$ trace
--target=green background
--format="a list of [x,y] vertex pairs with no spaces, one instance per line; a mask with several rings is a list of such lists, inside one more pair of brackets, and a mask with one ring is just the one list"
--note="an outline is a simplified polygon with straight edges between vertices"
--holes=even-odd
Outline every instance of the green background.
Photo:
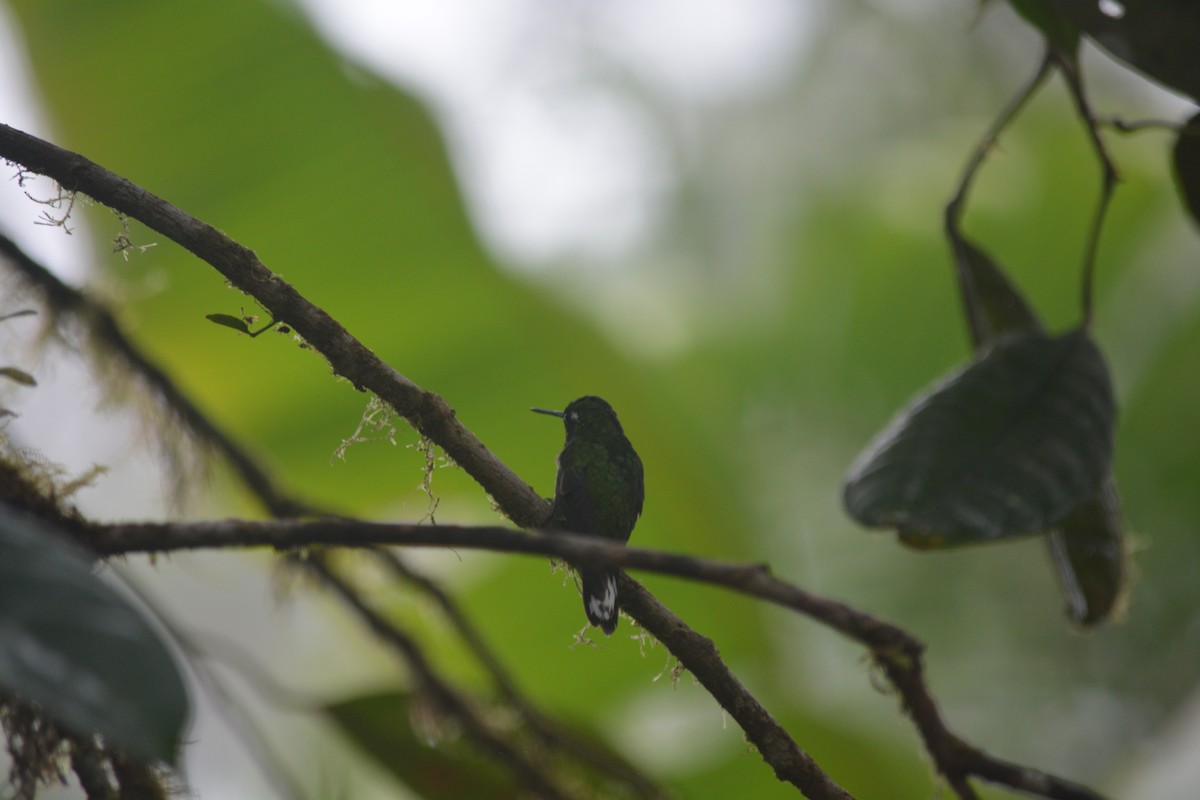
[[[960,167],[989,118],[1036,63],[1037,41],[1014,22],[970,30],[961,19],[893,14],[850,4],[819,19],[821,40],[787,79],[760,96],[690,111],[699,138],[684,144],[665,112],[657,117],[677,174],[655,238],[607,274],[559,263],[544,271],[511,269],[480,244],[437,121],[422,101],[332,53],[295,10],[279,3],[90,3],[44,0],[11,3],[55,139],[227,232],[409,378],[449,400],[461,420],[522,477],[549,495],[562,428],[525,410],[598,393],[613,403],[646,465],[647,504],[634,543],[718,559],[768,561],[775,574],[900,623],[928,644],[929,681],[953,729],[994,754],[1116,791],[1137,769],[1196,682],[1200,494],[1199,338],[1195,270],[1200,247],[1170,187],[1165,134],[1111,141],[1124,179],[1102,242],[1095,335],[1109,357],[1121,405],[1115,470],[1137,554],[1127,619],[1086,635],[1070,629],[1040,540],[945,553],[914,553],[848,522],[840,508],[840,479],[860,447],[912,393],[966,358],[969,351],[939,221]],[[343,463],[329,457],[356,424],[366,399],[286,335],[248,339],[207,321],[204,314],[255,311],[209,267],[134,223],[132,240],[158,246],[127,261],[107,251],[119,223],[100,208],[86,212],[103,281],[136,340],[222,425],[261,456],[292,491],[347,513],[386,520],[422,517],[421,454],[382,443],[354,446]],[[539,559],[450,554],[430,559],[541,707],[594,728],[686,797],[792,797],[687,675],[672,687],[661,649],[641,652],[628,623],[598,648],[569,646],[583,619],[574,592]],[[881,694],[861,651],[806,620],[709,588],[647,575],[647,586],[718,646],[728,663],[805,748],[856,797],[924,797],[934,792],[930,765],[895,698]],[[1061,86],[1051,85],[1002,144],[977,188],[965,225],[1010,271],[1054,330],[1077,322],[1079,254],[1099,175]],[[315,686],[329,702],[403,680],[331,605],[318,607],[301,661],[259,654],[280,681]],[[629,345],[655,321],[632,318],[616,338],[591,298],[641,292],[649,285],[670,286],[668,313],[685,320],[682,344],[665,352]],[[377,598],[419,631],[441,667],[469,685],[487,685],[426,606],[377,586]],[[350,787],[368,767],[332,760],[327,730],[295,731],[277,728],[287,767],[303,777],[331,772]],[[494,522],[487,498],[457,469],[435,471],[439,521]],[[1158,107],[1097,57],[1097,104],[1132,115]],[[227,480],[193,492],[195,516],[261,513]],[[229,560],[247,560],[266,587],[266,560],[225,554],[200,560],[201,586]],[[169,599],[180,559],[140,579]],[[345,674],[340,658],[371,666],[342,683],[312,677]],[[247,635],[228,617],[218,624],[233,638]],[[191,776],[205,786],[203,760]]]

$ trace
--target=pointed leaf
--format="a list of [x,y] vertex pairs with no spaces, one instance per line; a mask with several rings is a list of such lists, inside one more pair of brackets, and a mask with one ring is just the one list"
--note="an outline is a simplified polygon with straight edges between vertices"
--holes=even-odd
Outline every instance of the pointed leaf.
[[414,702],[411,695],[401,692],[386,692],[356,697],[328,706],[325,711],[351,740],[416,794],[428,800],[473,800],[477,798],[515,799],[519,795],[512,781],[493,764],[484,760],[457,741],[433,746],[422,741],[413,731]]
[[1173,149],[1173,165],[1175,180],[1183,200],[1194,221],[1200,223],[1200,113],[1190,119],[1183,130],[1179,134]]
[[1002,334],[1018,334],[1043,333],[1043,328],[1036,314],[1020,292],[996,262],[986,253],[952,229],[949,233],[955,260],[961,298],[975,351],[995,342]]
[[76,549],[44,525],[6,508],[0,508],[0,687],[36,705],[65,728],[82,735],[100,734],[109,744],[147,760],[173,761],[188,713],[188,698],[176,663],[151,627],[124,597],[94,574],[89,563]]
[[1050,532],[1047,542],[1063,594],[1067,601],[1067,612],[1075,622],[1086,627],[1106,621],[1120,610],[1128,577],[1127,555],[1123,540],[1123,527],[1115,485],[1110,476],[1099,495],[1074,512],[1056,529]]
[[37,385],[35,378],[27,372],[14,367],[0,367],[0,375],[19,384],[32,387]]
[[215,313],[206,315],[207,319],[219,325],[231,328],[240,332],[249,334],[250,330],[245,320],[241,318],[226,314]]
[[1104,356],[1082,329],[1056,338],[1034,335],[1005,338],[974,363],[917,397],[868,447],[852,467],[845,484],[844,499],[849,514],[866,525],[899,529],[904,544],[932,548],[986,541],[1049,530],[1094,496],[1109,471],[1116,411]]

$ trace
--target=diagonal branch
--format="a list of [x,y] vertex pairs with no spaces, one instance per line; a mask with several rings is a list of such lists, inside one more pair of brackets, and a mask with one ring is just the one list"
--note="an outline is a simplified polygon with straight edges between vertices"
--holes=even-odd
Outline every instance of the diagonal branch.
[[[52,316],[69,315],[82,323],[97,345],[121,359],[130,372],[144,380],[151,392],[177,415],[194,437],[223,456],[246,486],[275,518],[330,515],[317,507],[286,492],[246,449],[205,414],[128,336],[107,306],[88,294],[65,283],[22,250],[16,243],[0,232],[0,252],[28,284],[43,295]],[[402,561],[397,554],[381,550],[374,553],[395,576],[432,599],[493,679],[503,699],[525,719],[545,747],[563,751],[632,788],[640,797],[660,797],[661,790],[629,764],[588,742],[552,718],[540,712],[522,692],[461,609],[437,583]],[[186,644],[180,633],[175,631],[176,642]]]
[[515,680],[457,602],[438,585],[427,577],[415,571],[395,553],[386,549],[377,549],[372,552],[394,575],[420,590],[436,603],[459,636],[493,680],[500,695],[509,705],[519,711],[543,747],[561,751],[625,784],[639,796],[646,798],[661,798],[663,794],[661,789],[621,758],[593,745],[569,727],[539,710],[518,686]]
[[323,310],[302,297],[296,289],[268,269],[250,249],[234,241],[214,227],[192,217],[170,203],[84,157],[0,123],[0,157],[54,179],[66,190],[81,192],[168,237],[217,269],[233,286],[255,298],[276,321],[286,323],[327,359],[334,372],[350,381],[359,390],[372,392],[388,403],[420,433],[436,443],[492,496],[510,519],[522,526],[538,525],[548,514],[548,503],[497,458],[457,419],[454,411],[443,398],[420,387],[391,367]]
[[[65,190],[81,192],[139,221],[189,250],[219,271],[231,284],[255,298],[276,320],[288,324],[327,359],[335,373],[348,379],[358,389],[371,391],[388,403],[419,432],[430,439],[481,485],[510,519],[521,526],[535,526],[546,520],[549,504],[484,446],[457,418],[453,409],[439,396],[420,387],[381,360],[324,311],[308,301],[291,286],[269,270],[250,249],[228,238],[216,228],[192,217],[161,198],[79,155],[0,123],[0,156],[35,172],[55,179]],[[844,790],[825,791],[825,784],[836,786],[802,750],[809,773],[823,777],[796,785],[812,798],[845,798]],[[770,731],[758,735],[755,720],[745,715],[743,706],[726,707],[756,745],[766,737],[788,737],[773,719]],[[708,663],[681,657],[681,662],[699,678],[706,673],[712,681],[721,680]]]
[[275,517],[292,517],[316,514],[317,510],[282,490],[251,454],[234,440],[183,393],[163,370],[131,341],[109,309],[89,295],[65,283],[27,254],[7,236],[0,234],[0,252],[32,287],[42,294],[53,315],[69,315],[83,322],[98,345],[119,358],[173,411],[196,438],[214,448],[229,462],[239,477]]
[[[0,157],[57,180],[66,190],[82,192],[160,232],[211,264],[236,287],[253,296],[278,321],[287,323],[328,360],[335,373],[347,378],[358,389],[372,391],[442,449],[489,493],[508,517],[522,527],[536,527],[548,517],[548,503],[495,456],[457,419],[453,410],[440,396],[421,388],[381,360],[324,311],[309,302],[259,261],[252,251],[158,197],[77,154],[0,124]],[[651,630],[703,685],[721,689],[717,698],[781,778],[789,781],[813,800],[850,797],[833,782],[728,672],[714,650],[705,652],[705,640],[627,576],[621,584],[629,600],[624,607],[646,630]],[[961,797],[972,797],[960,770],[942,760],[942,750],[926,738],[926,744],[938,767]],[[924,690],[919,650],[905,654],[904,674]],[[1031,782],[1007,785],[1047,797],[1060,797],[1035,780],[1040,773],[1025,771]],[[896,684],[912,715],[916,716],[903,684]],[[517,534],[536,541],[546,538]]]
[[399,653],[421,688],[440,708],[459,722],[474,741],[480,744],[509,769],[537,796],[549,800],[565,800],[573,795],[486,724],[476,710],[466,703],[461,694],[444,681],[430,665],[421,649],[410,636],[384,618],[366,603],[354,589],[332,570],[322,557],[306,558],[306,567],[352,609],[373,633]]

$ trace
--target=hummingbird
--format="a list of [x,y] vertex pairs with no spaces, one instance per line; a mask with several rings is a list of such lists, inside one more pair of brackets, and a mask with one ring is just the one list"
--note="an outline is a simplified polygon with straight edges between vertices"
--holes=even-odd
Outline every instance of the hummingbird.
[[[534,412],[560,417],[564,421],[566,434],[565,445],[557,459],[558,471],[549,527],[568,532],[598,537],[626,543],[643,509],[644,483],[642,462],[625,434],[614,410],[605,400],[596,396],[585,396],[571,402],[562,412],[533,407]],[[618,570],[610,567],[580,566],[578,570],[581,579],[584,610],[591,625],[598,627],[607,635],[614,633],[618,620]]]

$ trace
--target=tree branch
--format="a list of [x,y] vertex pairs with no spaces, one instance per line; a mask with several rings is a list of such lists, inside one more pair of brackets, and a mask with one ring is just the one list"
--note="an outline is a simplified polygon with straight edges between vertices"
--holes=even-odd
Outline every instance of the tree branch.
[[[421,388],[382,361],[325,312],[312,304],[259,261],[252,251],[154,195],[79,155],[0,123],[0,156],[58,181],[66,190],[82,192],[139,221],[178,243],[211,264],[235,286],[256,298],[275,320],[287,323],[325,356],[336,373],[385,400],[418,431],[438,445],[488,492],[507,516],[521,527],[536,527],[548,518],[548,504],[458,421],[452,408],[438,395]],[[827,776],[728,671],[709,642],[666,609],[627,575],[622,581],[625,610],[646,629],[654,633],[704,686],[720,690],[719,700],[782,779],[790,781],[813,800],[850,797]],[[783,584],[775,587],[762,568],[751,567],[741,579],[751,584],[762,583],[797,608],[812,603],[832,603]],[[900,647],[916,667],[907,673],[924,690],[919,650],[905,651],[903,641],[916,641],[905,633]],[[834,603],[848,613],[830,611],[830,625],[853,625],[863,614]],[[938,748],[929,747],[936,764],[962,797],[951,768],[940,761]],[[569,537],[536,537],[508,532],[538,542]],[[595,551],[582,558],[603,559],[608,555]],[[621,558],[613,554],[610,563],[621,564]],[[593,543],[581,542],[569,546],[582,548]],[[899,630],[887,625],[879,631]],[[908,701],[902,685],[896,687]]]
[[170,378],[165,371],[132,342],[109,309],[89,295],[63,282],[55,275],[28,255],[8,237],[0,233],[0,255],[4,256],[29,285],[42,294],[52,315],[70,315],[84,324],[97,346],[119,358],[174,413],[197,440],[217,450],[229,463],[242,481],[275,517],[294,517],[318,514],[319,510],[285,492],[246,449],[241,446],[196,405]]
[[[119,357],[133,374],[141,378],[153,394],[177,415],[194,437],[224,457],[245,485],[275,518],[333,515],[286,492],[246,449],[201,411],[161,368],[154,364],[126,334],[108,307],[88,294],[64,283],[0,232],[0,251],[25,281],[42,294],[52,318],[66,314],[78,320],[98,347]],[[662,791],[632,766],[612,753],[597,747],[551,717],[539,711],[521,691],[462,610],[437,583],[401,560],[396,553],[379,549],[373,554],[400,580],[432,599],[493,679],[502,698],[523,717],[545,748],[560,750],[630,788],[636,795],[646,798],[662,797]],[[232,713],[235,708],[214,682],[208,685]],[[181,632],[175,631],[176,641],[187,649],[187,643]],[[244,720],[239,720],[243,735],[251,735],[251,730]],[[263,753],[264,768],[275,764],[275,759]]]
[[[287,323],[330,362],[331,368],[361,390],[370,390],[387,402],[419,432],[437,444],[491,495],[505,515],[521,526],[534,527],[549,515],[549,504],[495,456],[458,421],[452,408],[439,396],[421,388],[381,360],[324,311],[314,305],[262,264],[251,250],[230,239],[214,227],[189,216],[171,204],[84,157],[0,123],[0,156],[35,172],[53,178],[67,190],[82,192],[172,239],[217,269],[231,284],[254,297],[277,320]],[[708,663],[680,661],[698,677],[711,671]],[[727,709],[744,729],[755,720],[743,719],[743,706]],[[840,793],[809,794],[813,800],[845,797]],[[776,723],[771,737],[788,736]],[[709,680],[720,680],[716,674],[708,674]]]
[[512,472],[457,420],[454,410],[438,395],[421,388],[379,358],[323,310],[312,304],[259,260],[252,250],[238,243],[210,225],[192,217],[161,198],[84,157],[0,123],[0,157],[55,180],[66,190],[81,192],[168,237],[211,265],[235,287],[255,298],[277,321],[286,323],[327,359],[334,372],[350,381],[357,389],[374,393],[388,403],[419,432],[433,441],[489,493],[508,517],[520,526],[537,526],[548,514],[548,504],[535,490]]
[[461,724],[469,737],[507,767],[537,796],[551,800],[566,800],[573,796],[537,764],[532,762],[505,739],[491,729],[457,691],[443,680],[431,666],[414,640],[368,605],[351,586],[342,579],[319,556],[305,559],[307,568],[346,603],[373,633],[399,653],[421,688],[438,706]]
[[778,779],[796,785],[806,797],[852,800],[852,796],[826,775],[725,665],[714,643],[688,626],[639,583],[622,574],[619,595],[622,608],[668,648],[730,715],[737,720],[762,757],[773,769]]
[[918,653],[923,646],[905,631],[844,604],[824,598],[772,577],[765,565],[730,563],[660,551],[631,547],[599,538],[555,531],[540,535],[505,527],[384,523],[338,518],[309,521],[285,520],[258,521],[240,520],[188,522],[152,522],[101,524],[92,526],[83,543],[101,556],[162,553],[184,550],[265,547],[286,551],[309,547],[341,547],[370,548],[387,545],[456,548],[550,556],[573,562],[644,570],[721,585],[798,611],[871,648]]
[[[977,797],[967,780],[974,777],[1054,800],[1103,800],[1102,794],[1046,773],[1000,760],[963,741],[947,727],[926,685],[922,660],[923,644],[901,628],[833,600],[818,596],[771,576],[763,565],[736,564],[626,546],[597,538],[559,532],[536,535],[504,527],[401,524],[336,519],[311,522],[224,521],[179,523],[132,523],[97,526],[86,544],[107,556],[207,548],[270,547],[283,551],[318,546],[375,548],[382,545],[436,547],[551,556],[569,561],[644,570],[725,587],[797,611],[867,647],[899,695],[939,770],[961,799]],[[797,784],[817,779],[806,773],[805,761],[789,736],[778,737],[776,722],[725,667],[712,641],[692,631],[635,580],[623,575],[620,594],[622,608],[686,664],[704,664],[697,678],[740,723],[781,779]],[[835,787],[820,787],[812,791],[843,791]]]
[[392,551],[380,548],[372,552],[386,568],[403,581],[416,587],[437,604],[446,618],[492,679],[502,699],[519,712],[544,748],[563,752],[623,783],[639,796],[645,798],[663,798],[663,791],[631,765],[616,755],[597,747],[557,720],[541,712],[519,688],[511,675],[455,600],[429,578],[416,572]]

